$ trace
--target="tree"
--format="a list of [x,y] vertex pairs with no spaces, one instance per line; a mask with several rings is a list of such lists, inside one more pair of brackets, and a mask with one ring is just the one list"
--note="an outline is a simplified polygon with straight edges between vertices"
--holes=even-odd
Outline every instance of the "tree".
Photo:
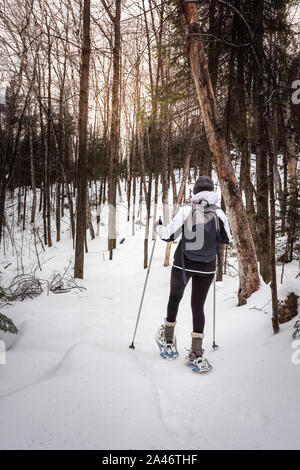
[[88,113],[89,74],[90,64],[91,39],[90,36],[90,0],[84,0],[83,11],[83,39],[81,59],[80,88],[79,115],[79,146],[77,172],[77,185],[76,230],[75,259],[74,277],[83,279],[84,263],[84,247],[86,234],[87,218],[86,204],[87,182],[87,135]]
[[201,35],[201,29],[198,21],[195,3],[185,3],[181,0],[178,1],[180,21],[186,36],[191,67],[204,122],[207,138],[220,183],[225,204],[230,218],[233,235],[237,245],[238,255],[240,284],[238,294],[238,305],[244,305],[248,297],[259,288],[259,279],[256,252],[252,236],[237,180],[231,162],[229,150],[221,126],[217,109],[216,101],[208,68],[207,60]]
[[111,11],[108,7],[105,0],[101,1],[109,17],[113,24],[114,35],[113,56],[113,74],[112,93],[111,124],[110,135],[109,170],[108,195],[109,211],[108,234],[108,249],[110,253],[110,261],[113,257],[113,251],[116,247],[116,191],[118,175],[119,155],[120,127],[120,69],[121,47],[121,29],[120,25],[121,17],[121,0],[115,0],[115,15],[112,15]]
[[269,222],[268,195],[268,156],[267,129],[268,123],[266,120],[266,110],[265,108],[266,94],[264,74],[264,52],[263,48],[264,30],[264,0],[258,0],[254,2],[255,31],[254,40],[257,57],[254,79],[254,116],[256,141],[256,165],[257,187],[257,215],[256,219],[258,242],[258,255],[261,275],[267,284],[270,280],[270,245]]

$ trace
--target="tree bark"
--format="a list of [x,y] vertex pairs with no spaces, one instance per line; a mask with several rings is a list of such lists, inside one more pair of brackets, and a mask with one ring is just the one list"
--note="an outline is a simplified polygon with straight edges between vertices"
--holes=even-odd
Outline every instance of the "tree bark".
[[87,225],[89,229],[90,233],[91,240],[94,240],[95,238],[95,232],[93,227],[91,210],[89,201],[89,197],[88,190],[86,195],[87,201]]
[[[238,137],[241,153],[240,186],[245,195],[247,217],[251,229],[255,247],[257,247],[256,218],[255,206],[254,205],[254,188],[251,179],[251,155],[249,142],[250,142],[248,125],[245,86],[245,55],[243,49],[240,47],[237,52],[237,98],[239,105],[239,122],[238,126],[239,130]],[[241,43],[245,42],[245,34],[244,25],[237,21],[237,41]],[[237,8],[240,8],[240,2],[237,3]]]
[[47,137],[46,141],[45,164],[45,212],[47,232],[47,243],[50,248],[52,246],[51,223],[51,198],[50,194],[51,186],[51,158],[52,154],[51,149],[51,133],[52,103],[52,95],[51,90],[52,82],[52,68],[51,55],[52,43],[50,37],[50,28],[47,24],[48,44],[47,58],[48,68],[48,73],[47,96]]
[[[266,127],[267,123],[265,117],[265,100],[266,98],[264,86],[264,79],[262,69],[256,68],[254,79],[254,113],[255,129],[256,151],[256,166],[257,188],[256,194],[257,210],[256,223],[258,244],[258,254],[260,269],[260,273],[267,284],[270,280],[271,276],[270,267],[270,245],[269,222],[268,195],[268,151],[266,139]],[[255,3],[255,40],[256,50],[260,63],[263,64],[263,37],[264,27],[263,22],[264,0],[257,0]]]
[[[109,211],[108,234],[108,249],[110,253],[110,261],[113,257],[113,251],[116,247],[116,192],[119,157],[119,145],[120,123],[120,64],[121,42],[121,30],[120,26],[121,14],[121,0],[115,0],[115,16],[108,15],[113,20],[114,36],[113,61],[113,74],[112,97],[112,117],[111,122],[110,145],[109,175],[108,194]],[[106,6],[105,0],[102,0],[103,5]]]
[[286,101],[283,108],[284,122],[284,133],[286,146],[287,178],[289,201],[287,215],[287,226],[288,244],[289,248],[288,253],[289,253],[288,260],[292,262],[293,254],[293,246],[297,214],[298,185],[297,176],[297,151],[295,131],[292,119],[292,114],[291,105],[289,97],[286,97]]
[[83,278],[84,268],[84,249],[86,233],[86,205],[87,183],[87,170],[86,166],[87,156],[87,134],[88,112],[89,75],[90,63],[90,51],[91,47],[90,30],[90,0],[84,0],[83,13],[83,44],[82,48],[80,82],[79,120],[79,146],[77,179],[77,203],[76,226],[75,262],[74,275],[75,278]]
[[274,153],[272,150],[269,154],[269,185],[270,207],[270,227],[269,231],[270,235],[270,250],[271,272],[271,283],[272,305],[272,323],[274,334],[278,334],[279,330],[278,303],[277,285],[276,270],[276,255],[275,238],[276,234],[275,205],[274,177]]
[[32,198],[31,217],[31,224],[35,224],[35,219],[37,200],[36,184],[35,171],[34,159],[33,146],[33,132],[30,124],[29,123],[28,129],[30,160],[31,182],[32,194],[33,194]]

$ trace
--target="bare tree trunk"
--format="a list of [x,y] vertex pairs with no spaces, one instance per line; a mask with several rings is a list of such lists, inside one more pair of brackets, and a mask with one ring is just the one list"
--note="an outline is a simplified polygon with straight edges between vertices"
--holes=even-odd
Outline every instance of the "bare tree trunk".
[[[169,189],[168,166],[168,144],[165,113],[165,110],[162,111],[163,118],[161,134],[162,150],[161,149],[162,157],[162,168],[161,172],[162,188],[162,195],[163,217],[163,224],[168,225],[170,220],[169,207],[169,195],[168,197]],[[172,243],[168,243],[166,248],[164,262],[164,266],[168,267],[170,263],[170,255]]]
[[177,205],[176,204],[177,198],[177,194],[176,179],[173,164],[173,158],[171,153],[169,153],[169,159],[168,157],[169,163],[170,175],[172,184],[173,202],[173,206]]
[[56,184],[56,241],[59,242],[60,240],[61,234],[60,236],[61,228],[61,185],[59,181]]
[[95,234],[92,222],[91,208],[90,207],[88,191],[87,192],[86,196],[87,198],[87,225],[89,229],[91,238],[91,240],[95,239]]
[[127,184],[127,220],[129,223],[130,219],[130,211],[131,199],[132,179],[132,157],[133,159],[132,151],[133,153],[132,149],[130,149],[128,154],[127,161],[127,176],[126,180]]
[[292,262],[293,254],[293,246],[295,231],[295,223],[297,216],[297,201],[298,195],[297,172],[297,151],[295,135],[295,131],[292,120],[291,104],[288,96],[283,110],[284,120],[284,126],[286,147],[287,175],[287,184],[289,196],[289,201],[287,217],[287,225],[289,253],[288,259]]
[[36,186],[35,171],[34,159],[33,148],[33,140],[32,129],[29,123],[29,130],[28,128],[29,138],[29,145],[30,159],[31,179],[31,185],[33,196],[32,200],[31,215],[31,224],[34,224],[35,220],[35,219],[37,200]]
[[48,47],[47,56],[48,67],[47,102],[47,137],[46,142],[45,165],[45,211],[47,230],[47,242],[49,247],[53,246],[52,245],[51,226],[51,199],[50,195],[51,177],[51,113],[52,101],[51,86],[52,74],[51,51],[52,45],[50,37],[50,28],[47,24],[48,43]]
[[246,213],[237,181],[231,162],[229,150],[221,127],[211,81],[208,70],[207,61],[201,37],[201,31],[197,16],[196,4],[190,3],[183,4],[182,0],[178,0],[180,20],[188,41],[188,50],[194,79],[208,141],[218,175],[225,204],[230,218],[232,231],[238,249],[239,273],[240,284],[238,294],[238,301],[239,305],[245,304],[248,297],[259,288],[259,278],[255,248]]
[[[159,178],[158,172],[154,170],[154,176],[155,180],[154,185],[154,207],[153,220],[156,221],[158,216],[157,215],[158,194],[158,190]],[[153,231],[152,238],[155,239],[156,234]]]
[[162,167],[161,171],[162,191],[163,218],[164,225],[169,225],[169,199],[168,195],[169,189],[168,166],[168,145],[165,126],[165,123],[163,123],[163,127],[161,135],[162,147]]
[[[244,52],[242,48],[238,48],[237,55],[237,83],[239,84],[237,87],[237,97],[239,105],[239,122],[240,120],[239,129],[239,143],[241,150],[241,159],[240,182],[241,190],[244,191],[246,203],[246,211],[254,242],[257,248],[256,217],[254,202],[254,188],[251,179],[251,155],[249,143],[249,134],[247,116],[247,110],[245,90],[245,63]],[[244,33],[244,25],[240,25],[237,22],[237,34],[238,42],[241,43],[245,40]],[[237,7],[241,6],[238,3]]]
[[[150,213],[149,198],[149,194],[147,194],[147,189],[145,169],[144,154],[144,138],[143,131],[139,125],[137,130],[138,146],[138,154],[140,158],[141,164],[141,170],[140,189],[139,202],[139,206],[140,228],[142,225],[142,211],[143,189],[145,198],[147,214],[146,215],[146,222],[144,242],[144,269],[146,269],[148,265],[148,245],[149,223]],[[150,195],[150,205],[151,203],[151,188],[149,185]]]
[[99,199],[97,206],[96,225],[97,225],[96,234],[98,237],[100,233],[101,214],[101,207],[103,190],[104,182],[104,178],[101,178],[100,190]]
[[45,133],[45,129],[43,116],[42,89],[42,68],[38,57],[38,92],[39,114],[40,128],[41,142],[41,146],[44,157],[43,168],[43,181],[41,191],[40,210],[42,210],[43,224],[43,235],[44,245],[48,244],[47,243],[47,231],[46,208],[46,185],[47,181],[46,172],[46,157],[47,155]]
[[[174,216],[178,211],[184,195],[186,186],[186,182],[190,167],[190,163],[192,154],[193,145],[196,135],[198,127],[198,123],[196,120],[192,126],[192,133],[188,143],[186,154],[184,167],[183,174],[179,191],[176,201],[176,207],[175,205]],[[173,242],[168,242],[165,255],[164,266],[169,266],[170,260],[171,249]]]
[[274,153],[272,150],[269,154],[269,184],[270,206],[270,250],[271,272],[271,282],[272,304],[272,323],[274,334],[277,334],[279,331],[278,304],[277,286],[276,269],[276,261],[275,238],[276,234],[275,215],[275,202],[274,179]]
[[[143,201],[143,179],[144,175],[143,173],[143,169],[141,169],[140,187],[139,190],[139,201],[138,212],[138,216],[140,220],[140,222],[142,222],[142,216],[143,210],[142,212],[143,206],[142,207]],[[140,225],[141,228],[141,223]]]
[[113,60],[113,74],[112,97],[112,115],[111,122],[110,145],[109,177],[108,190],[109,215],[108,230],[108,249],[110,253],[109,258],[111,261],[113,258],[113,251],[116,247],[116,189],[118,172],[119,156],[119,144],[120,122],[120,65],[121,43],[121,30],[120,26],[121,14],[121,0],[115,0],[115,17],[109,11],[105,1],[101,0],[113,23],[114,35]]
[[[256,166],[257,188],[256,194],[257,210],[256,222],[258,245],[258,254],[260,269],[260,273],[267,284],[270,280],[270,244],[269,223],[268,194],[268,151],[266,139],[266,133],[265,106],[264,79],[262,71],[257,68],[254,78],[254,114],[256,141]],[[264,57],[263,46],[263,22],[264,0],[257,0],[255,3],[255,39],[256,49],[261,65]]]
[[83,13],[83,40],[81,61],[80,86],[79,117],[79,153],[78,157],[77,186],[76,241],[75,250],[75,260],[74,277],[82,279],[84,270],[84,249],[86,233],[86,204],[87,182],[86,159],[87,161],[87,133],[88,111],[89,70],[90,66],[90,51],[91,47],[90,30],[90,0],[84,0]]
[[22,214],[23,222],[23,232],[25,229],[26,223],[25,225],[26,217],[26,213],[27,197],[27,186],[25,186],[24,198],[23,207],[23,216]]
[[[134,237],[135,233],[135,222],[136,204],[136,176],[134,172],[133,174],[133,194],[132,211],[132,234]],[[133,172],[135,171],[134,169]]]
[[181,204],[184,194],[187,179],[190,167],[190,163],[191,159],[193,146],[194,142],[197,132],[199,124],[198,120],[196,120],[193,124],[191,137],[190,138],[187,149],[186,154],[182,178],[177,200],[177,205]]

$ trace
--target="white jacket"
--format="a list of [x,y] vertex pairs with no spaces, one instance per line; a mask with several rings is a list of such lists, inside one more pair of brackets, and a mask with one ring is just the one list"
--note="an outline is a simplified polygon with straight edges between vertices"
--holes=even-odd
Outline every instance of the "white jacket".
[[[189,216],[192,209],[192,205],[187,205],[180,208],[178,212],[175,216],[167,226],[157,225],[156,229],[156,233],[164,240],[168,240],[184,223]],[[204,202],[206,201],[210,204],[215,205],[219,202],[219,198],[216,192],[210,191],[202,191],[193,196],[191,203],[198,203],[202,200],[201,204],[208,205]],[[227,218],[225,214],[222,209],[217,209],[216,212],[217,215],[222,221],[230,243],[233,241],[230,230]]]

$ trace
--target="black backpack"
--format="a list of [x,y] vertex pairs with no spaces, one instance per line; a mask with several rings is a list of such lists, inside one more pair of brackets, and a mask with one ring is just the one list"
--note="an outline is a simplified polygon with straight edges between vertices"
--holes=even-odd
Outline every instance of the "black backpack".
[[205,206],[200,204],[193,204],[191,213],[185,222],[182,228],[181,253],[183,274],[185,285],[187,281],[186,277],[184,255],[185,255],[188,260],[207,263],[213,261],[217,254],[219,270],[222,270],[221,257],[220,258],[219,246],[221,242],[220,235],[220,228],[219,219],[216,213],[218,206],[214,205],[209,205]]

